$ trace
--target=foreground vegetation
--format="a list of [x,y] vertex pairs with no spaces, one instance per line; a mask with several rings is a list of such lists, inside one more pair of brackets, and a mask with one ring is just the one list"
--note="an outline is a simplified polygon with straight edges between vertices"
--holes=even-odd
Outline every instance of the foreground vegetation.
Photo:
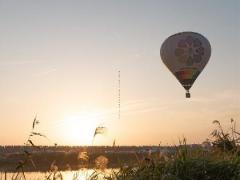
[[130,166],[122,167],[119,172],[114,174],[110,179],[124,179],[161,179],[165,180],[169,179],[176,180],[201,180],[205,179],[218,180],[228,180],[232,179],[236,180],[240,179],[240,157],[238,153],[234,153],[226,152],[227,153],[210,151],[210,152],[201,149],[192,151],[187,149],[188,148],[182,147],[177,148],[177,152],[173,155],[152,155],[144,160],[139,162],[136,166]]
[[198,149],[189,149],[186,144],[186,140],[184,137],[183,141],[180,141],[180,146],[176,147],[176,151],[173,155],[169,154],[151,154],[142,161],[138,161],[138,165],[127,167],[122,167],[119,172],[110,177],[109,179],[137,179],[141,180],[150,179],[175,180],[239,180],[240,178],[240,148],[239,150],[240,133],[236,131],[236,122],[231,118],[231,126],[229,131],[224,131],[219,121],[216,120],[212,122],[218,126],[211,134],[213,138],[213,141],[208,140],[203,143],[203,147]]
[[[231,118],[231,127],[225,132],[219,121],[213,121],[216,127],[211,134],[212,138],[204,142],[202,146],[192,147],[188,145],[185,138],[179,141],[179,145],[174,147],[175,151],[163,151],[160,145],[158,151],[143,153],[132,153],[135,160],[127,162],[122,160],[118,153],[107,154],[95,156],[94,157],[86,151],[79,152],[77,159],[81,165],[88,166],[90,161],[95,163],[94,172],[89,176],[85,178],[90,180],[101,179],[105,179],[109,180],[113,179],[120,180],[175,180],[240,180],[240,149],[239,145],[240,137],[240,133],[236,131],[236,122]],[[26,179],[24,174],[26,166],[30,164],[36,167],[33,159],[32,158],[32,154],[26,151],[24,160],[20,161],[16,169],[16,174],[11,178],[16,180],[21,178]],[[54,160],[46,174],[45,179],[50,180],[63,179],[57,163]],[[111,162],[112,157],[109,156],[114,156],[118,161],[118,169],[111,170],[111,172],[107,171],[106,170]],[[78,175],[74,174],[72,179],[76,180],[78,179]],[[35,147],[35,145],[31,140],[30,145]]]

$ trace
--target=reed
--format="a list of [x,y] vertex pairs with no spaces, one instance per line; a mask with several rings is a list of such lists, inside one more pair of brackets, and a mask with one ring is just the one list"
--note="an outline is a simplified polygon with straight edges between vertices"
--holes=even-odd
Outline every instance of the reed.
[[[95,165],[93,173],[85,177],[86,180],[95,180],[99,179],[114,180],[229,180],[236,180],[240,179],[240,149],[239,145],[240,141],[240,134],[236,129],[236,121],[232,119],[230,121],[230,128],[224,130],[219,120],[212,121],[216,128],[211,133],[211,138],[204,142],[201,147],[192,147],[187,144],[187,139],[183,138],[179,140],[179,145],[175,146],[173,151],[166,152],[162,150],[161,146],[159,144],[159,151],[153,153],[150,151],[141,156],[137,153],[133,154],[135,157],[135,162],[121,164],[121,158],[117,151],[117,147],[113,156],[118,156],[119,168],[117,169],[112,169],[111,172],[107,171],[110,154],[98,155],[93,158],[93,154],[89,154],[87,149],[80,151],[76,157],[80,164],[80,167],[90,167],[90,159],[95,159]],[[34,167],[36,166],[32,158],[32,154],[26,150],[23,151],[25,155],[23,160],[19,162],[16,168],[16,174],[11,178],[14,180],[26,179],[24,168],[27,163],[31,163]],[[63,177],[55,161],[54,160],[45,176],[45,180],[62,180]],[[35,136],[40,136],[46,138],[46,136],[36,131],[35,126],[40,123],[35,117],[33,122],[32,129],[26,144],[35,148],[39,148],[31,138]],[[106,127],[97,127],[93,137],[93,141],[96,135],[104,133]],[[72,179],[75,180],[79,179],[79,172],[73,174]],[[113,148],[116,145],[114,139]],[[71,169],[70,164],[67,169]]]

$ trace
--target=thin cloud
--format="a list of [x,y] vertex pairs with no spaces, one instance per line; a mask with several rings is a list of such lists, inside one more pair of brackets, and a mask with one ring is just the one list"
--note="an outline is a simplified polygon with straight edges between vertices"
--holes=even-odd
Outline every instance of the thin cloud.
[[57,71],[57,69],[55,68],[50,68],[52,69],[48,69],[44,71],[40,72],[34,75],[38,77],[45,76]]
[[1,62],[2,65],[11,65],[16,66],[14,65],[18,66],[16,65],[22,65],[33,64],[38,63],[41,61],[30,60],[28,61],[16,61],[8,62],[10,61],[6,62]]
[[144,100],[132,100],[125,103],[121,105],[121,113],[125,115],[128,114],[138,113],[142,113],[156,111],[162,110],[167,108],[169,106],[166,104],[160,104],[159,106],[159,102],[155,100],[150,99],[146,99]]

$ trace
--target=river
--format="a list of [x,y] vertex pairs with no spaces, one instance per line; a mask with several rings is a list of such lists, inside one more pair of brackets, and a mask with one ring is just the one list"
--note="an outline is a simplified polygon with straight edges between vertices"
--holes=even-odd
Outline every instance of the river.
[[[97,175],[99,180],[103,179],[104,175],[110,174],[113,170],[114,169],[108,169],[104,171],[102,171],[91,169],[80,169],[82,170],[74,171],[61,171],[56,173],[58,174],[55,174],[55,178],[57,176],[62,176],[62,179],[65,180],[86,180],[90,178],[91,176],[96,175]],[[48,172],[26,172],[24,173],[27,180],[38,180],[47,179],[50,175],[50,179],[53,179],[53,173],[51,174]],[[5,174],[4,172],[0,172],[0,180],[10,180],[14,178],[12,177],[16,177],[17,174],[15,173],[9,172]],[[18,175],[18,179],[16,180],[24,180],[23,174],[22,173]]]

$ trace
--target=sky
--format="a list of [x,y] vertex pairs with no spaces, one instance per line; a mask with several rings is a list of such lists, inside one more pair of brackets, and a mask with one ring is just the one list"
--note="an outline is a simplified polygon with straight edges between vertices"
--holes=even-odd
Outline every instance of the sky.
[[[87,145],[111,145],[115,138],[117,145],[172,145],[177,144],[180,138],[186,137],[188,143],[200,143],[210,137],[210,133],[215,128],[211,121],[218,119],[227,130],[230,124],[230,118],[234,118],[240,129],[240,54],[240,2],[236,0],[204,0],[200,1],[184,0],[156,0],[89,1],[63,0],[42,1],[22,0],[0,0],[0,102],[0,145],[6,145],[15,144],[20,145],[24,144],[31,129],[32,121],[36,114],[40,122],[36,131],[47,135],[48,139],[36,138],[36,144]],[[164,65],[159,55],[161,45],[168,36],[183,31],[199,32],[209,39],[212,49],[212,53],[209,62],[194,84],[191,90],[192,98],[186,100],[184,89]],[[118,118],[118,70],[121,70],[121,118]],[[92,137],[96,126],[107,126],[107,133],[97,136],[92,143]]]

